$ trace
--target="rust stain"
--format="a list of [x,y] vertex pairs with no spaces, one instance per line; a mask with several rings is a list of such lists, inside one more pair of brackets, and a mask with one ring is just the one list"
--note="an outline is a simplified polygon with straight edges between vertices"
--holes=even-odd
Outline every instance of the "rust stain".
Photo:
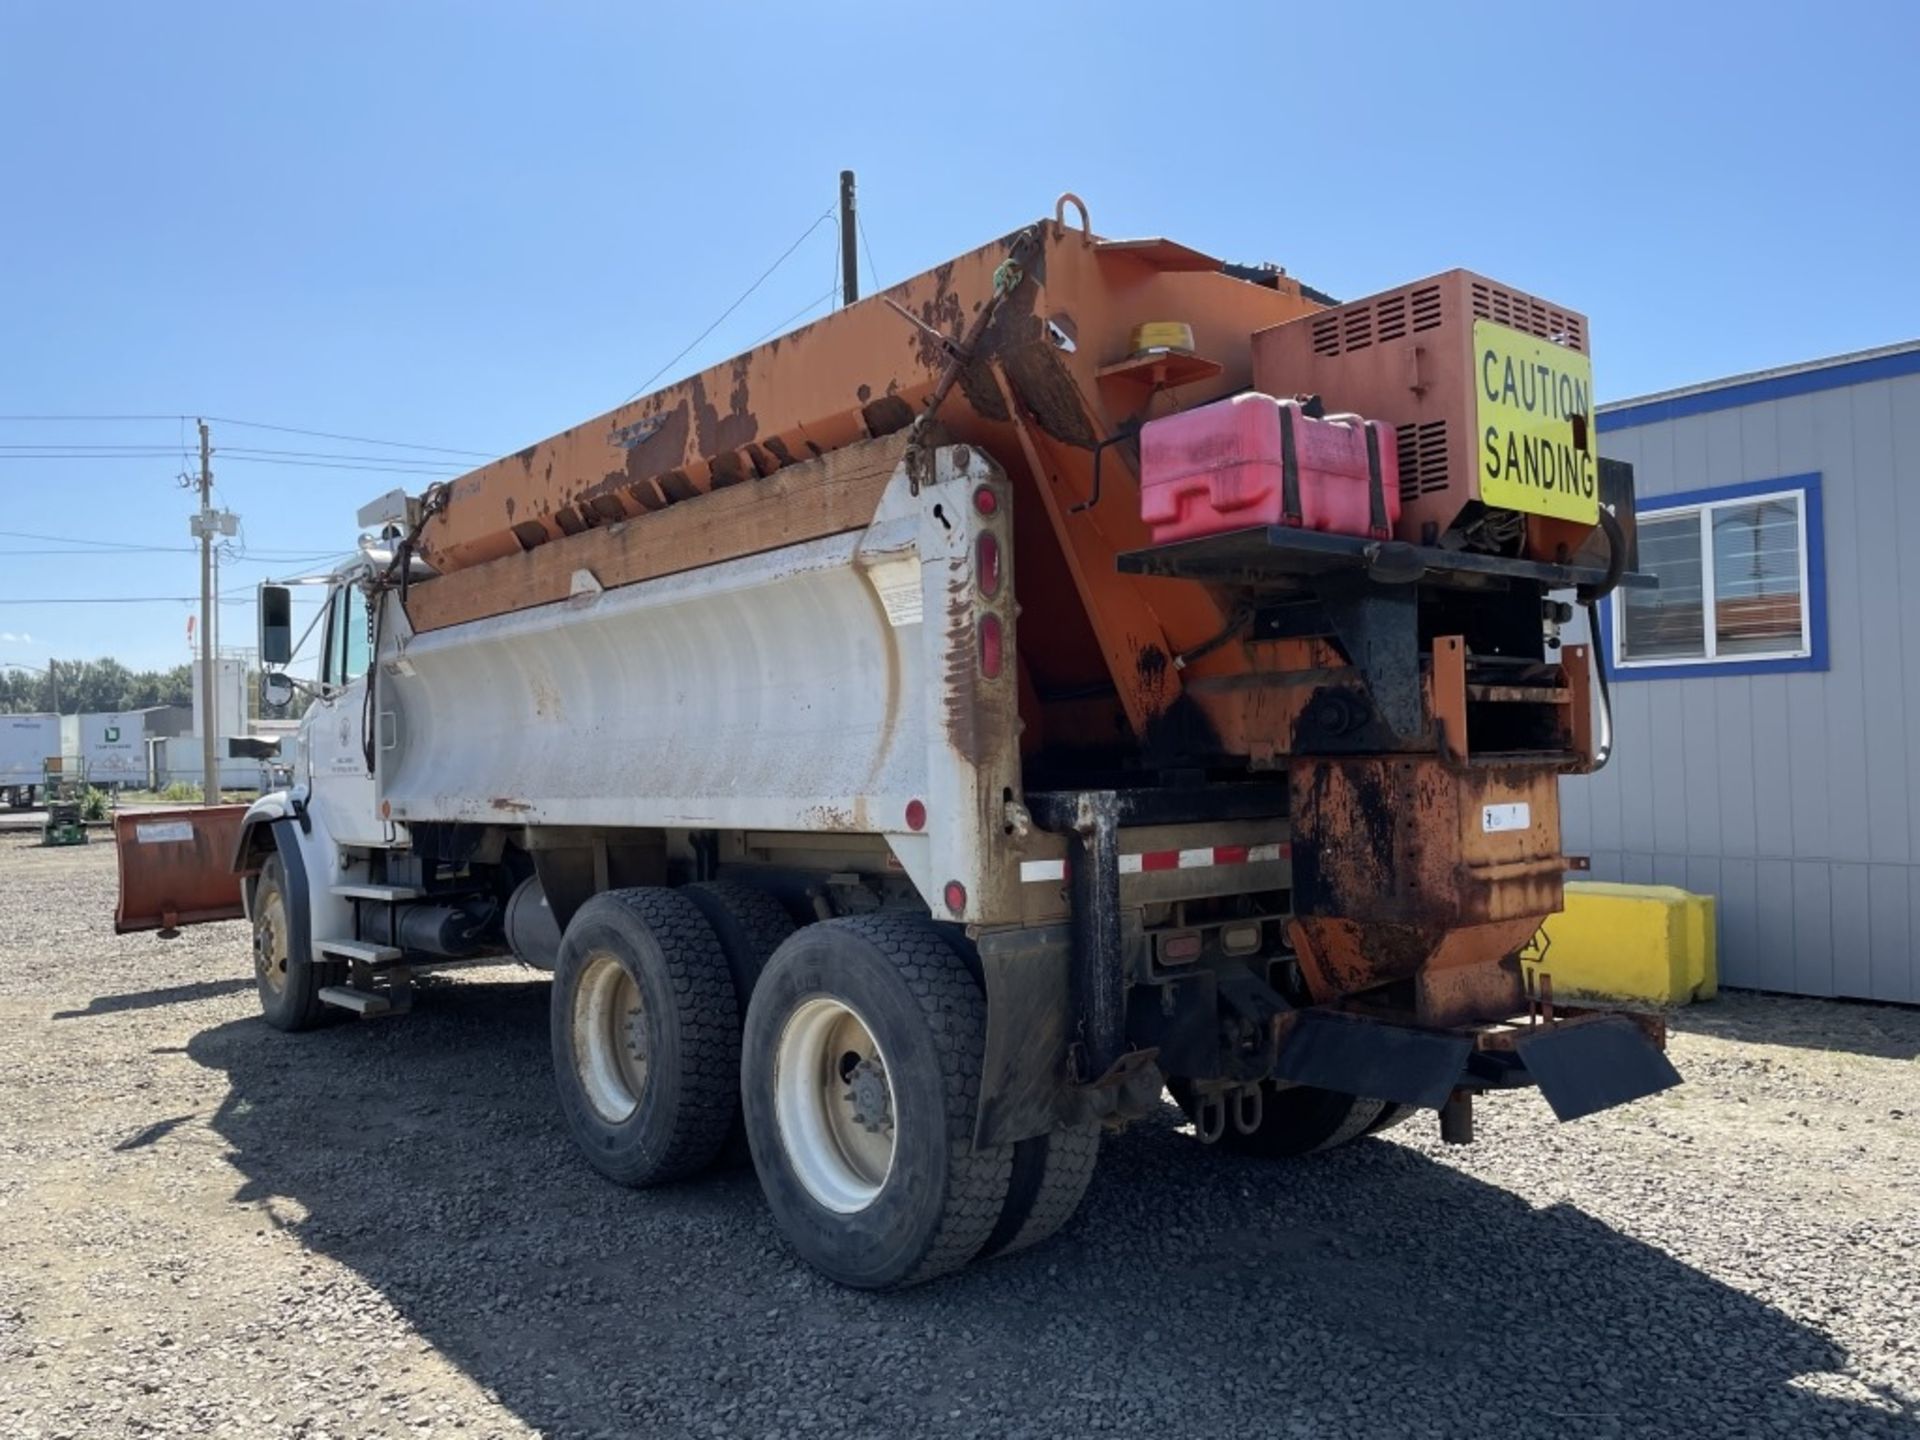
[[533,808],[530,803],[505,797],[494,797],[488,802],[491,808],[505,812],[520,813],[529,811]]
[[737,452],[728,452],[714,456],[710,466],[710,487],[716,490],[737,484],[749,478],[748,467]]
[[711,456],[723,451],[737,450],[757,438],[758,428],[756,419],[748,408],[750,354],[736,358],[731,367],[731,386],[727,397],[728,411],[724,416],[708,398],[704,377],[695,376],[689,384],[697,442],[701,454]]
[[645,439],[627,451],[622,476],[626,482],[639,483],[653,479],[685,463],[692,426],[690,400],[683,398],[666,416],[661,426]]
[[870,434],[877,436],[894,433],[907,427],[913,421],[913,409],[905,400],[893,395],[888,395],[864,405],[862,414]]
[[858,833],[865,830],[864,817],[860,812],[864,806],[851,809],[824,804],[809,807],[801,812],[805,827],[812,830],[845,833]]
[[[919,317],[925,324],[957,341],[965,330],[967,313],[963,300],[952,286],[955,262],[949,261],[931,273],[935,294],[919,306]],[[916,327],[909,335],[918,361],[926,371],[937,374],[944,369],[948,358],[945,350],[933,337]]]

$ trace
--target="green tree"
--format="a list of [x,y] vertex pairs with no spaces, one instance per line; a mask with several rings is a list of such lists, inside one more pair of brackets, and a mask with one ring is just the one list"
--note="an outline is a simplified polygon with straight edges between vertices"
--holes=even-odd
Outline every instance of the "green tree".
[[187,664],[160,670],[134,671],[111,656],[93,660],[49,662],[57,674],[58,706],[54,704],[55,679],[43,670],[0,669],[0,714],[57,711],[65,714],[138,710],[159,705],[190,705],[192,701],[191,667]]

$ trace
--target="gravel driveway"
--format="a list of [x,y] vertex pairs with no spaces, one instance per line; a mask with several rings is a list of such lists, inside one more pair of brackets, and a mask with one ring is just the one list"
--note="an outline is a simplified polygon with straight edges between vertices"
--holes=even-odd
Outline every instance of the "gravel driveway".
[[476,969],[422,990],[414,1015],[283,1036],[257,1020],[242,925],[205,926],[173,942],[111,935],[114,869],[109,845],[48,852],[9,837],[0,853],[0,1436],[239,1436],[1013,1435],[1028,1436],[1914,1435],[1920,1426],[1920,1012],[1733,996],[1684,1016],[1672,1049],[1689,1083],[1668,1095],[1562,1128],[1530,1093],[1482,1105],[1478,1146],[1444,1149],[1426,1122],[1304,1162],[1261,1164],[1202,1150],[1171,1109],[1111,1141],[1082,1214],[1056,1242],[898,1297],[836,1290],[787,1254],[745,1169],[650,1194],[613,1189],[577,1161],[560,1132],[547,1064],[545,982],[511,966]]

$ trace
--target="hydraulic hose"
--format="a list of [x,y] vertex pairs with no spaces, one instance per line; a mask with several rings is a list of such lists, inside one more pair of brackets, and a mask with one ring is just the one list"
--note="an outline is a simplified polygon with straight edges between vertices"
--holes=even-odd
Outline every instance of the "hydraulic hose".
[[1609,554],[1605,577],[1598,585],[1581,587],[1575,592],[1588,616],[1590,661],[1596,675],[1599,700],[1600,737],[1597,744],[1591,773],[1598,773],[1609,761],[1613,745],[1610,692],[1598,605],[1616,589],[1624,572],[1628,548],[1624,532],[1617,518],[1604,504],[1598,508],[1599,524],[1607,538]]

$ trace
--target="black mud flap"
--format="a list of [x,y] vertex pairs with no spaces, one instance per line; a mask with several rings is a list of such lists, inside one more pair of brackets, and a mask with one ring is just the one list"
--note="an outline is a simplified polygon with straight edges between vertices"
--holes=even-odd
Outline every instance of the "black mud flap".
[[1377,1023],[1335,1013],[1309,1010],[1301,1013],[1281,1047],[1273,1073],[1275,1078],[1368,1098],[1436,1109],[1445,1103],[1461,1077],[1474,1043],[1467,1037]]
[[1659,1048],[1629,1018],[1615,1016],[1580,1024],[1548,1028],[1518,1042],[1515,1051],[1560,1121],[1569,1121],[1657,1093],[1680,1083],[1681,1077]]

